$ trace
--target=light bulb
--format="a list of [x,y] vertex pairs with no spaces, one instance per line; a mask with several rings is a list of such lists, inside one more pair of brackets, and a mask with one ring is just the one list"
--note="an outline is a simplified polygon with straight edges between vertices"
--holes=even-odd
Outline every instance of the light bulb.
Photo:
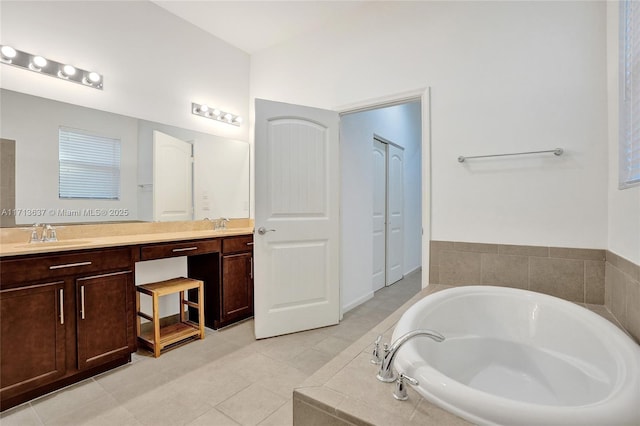
[[212,113],[214,115],[212,116],[219,117],[221,115],[221,111],[217,109],[214,109]]
[[228,121],[231,121],[233,117],[232,114],[228,113],[227,112],[224,116],[224,119]]
[[10,46],[4,45],[0,50],[2,57],[8,60],[14,59],[17,54],[17,51],[13,48]]
[[75,67],[74,67],[70,65],[64,65],[62,69],[62,73],[64,76],[65,77],[69,77],[75,75],[76,71]]
[[41,68],[47,65],[47,61],[44,57],[40,56],[35,56],[33,59],[33,64],[40,68]]
[[235,123],[240,124],[241,124],[243,120],[241,116],[237,116],[234,120]]
[[29,63],[29,68],[35,71],[41,71],[43,67],[45,67],[46,66],[48,62],[44,57],[40,56],[34,56],[30,64]]
[[90,72],[88,75],[88,80],[92,82],[93,83],[97,83],[101,81],[101,75],[95,72]]
[[202,105],[201,105],[199,109],[200,111],[201,112],[206,114],[209,110],[209,109],[208,105],[204,104]]

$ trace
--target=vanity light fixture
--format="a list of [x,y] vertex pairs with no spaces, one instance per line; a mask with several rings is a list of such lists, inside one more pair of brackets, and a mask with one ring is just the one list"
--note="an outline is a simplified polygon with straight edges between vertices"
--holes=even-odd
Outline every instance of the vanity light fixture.
[[43,74],[88,86],[101,90],[103,89],[103,76],[95,72],[81,69],[68,64],[60,63],[40,56],[17,50],[10,46],[6,45],[0,45],[0,62]]
[[234,125],[239,127],[242,122],[242,117],[226,112],[220,110],[216,108],[212,108],[205,104],[192,103],[192,113],[196,115]]

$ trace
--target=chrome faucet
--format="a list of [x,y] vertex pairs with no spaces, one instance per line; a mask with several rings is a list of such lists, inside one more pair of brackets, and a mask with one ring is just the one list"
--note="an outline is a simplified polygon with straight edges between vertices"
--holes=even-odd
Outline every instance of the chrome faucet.
[[[30,238],[29,243],[48,242],[53,242],[58,241],[57,239],[56,230],[49,224],[39,224],[37,223],[33,225]],[[40,236],[38,234],[38,227],[41,227],[41,231]]]
[[218,230],[223,230],[227,229],[227,223],[228,223],[230,219],[223,217],[222,217],[216,221],[215,229]]
[[423,329],[418,329],[408,332],[400,337],[385,351],[379,371],[376,377],[381,381],[386,382],[392,382],[397,379],[397,375],[393,370],[393,363],[399,349],[408,341],[415,337],[425,336],[430,338],[437,342],[442,342],[446,338],[439,333],[431,330]]

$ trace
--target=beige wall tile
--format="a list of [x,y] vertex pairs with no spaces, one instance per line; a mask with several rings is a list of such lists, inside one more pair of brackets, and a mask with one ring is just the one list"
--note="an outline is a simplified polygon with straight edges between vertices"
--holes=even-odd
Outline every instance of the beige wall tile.
[[626,296],[625,300],[626,304],[625,317],[623,325],[630,334],[640,343],[640,282],[629,279],[626,282]]
[[430,243],[431,250],[437,251],[450,250],[454,250],[454,242],[446,241],[442,241],[432,240]]
[[605,250],[595,249],[562,248],[556,247],[549,247],[549,256],[555,258],[579,259],[584,260],[605,261]]
[[354,425],[346,420],[340,419],[307,403],[294,397],[293,402],[293,425],[318,426],[341,426]]
[[605,263],[600,261],[585,261],[585,303],[604,305],[605,299]]
[[524,289],[528,289],[528,279],[529,259],[525,256],[518,256],[491,254],[481,254],[481,284],[511,287]]
[[464,252],[494,253],[497,254],[498,252],[498,244],[477,243],[459,242],[454,242],[454,250]]
[[[390,413],[375,403],[375,400],[370,399],[366,402],[356,399],[348,398],[337,407],[338,416],[357,426],[385,425],[402,425],[409,419],[399,418],[397,415]],[[389,398],[402,408],[403,406],[410,416],[413,410],[413,406],[406,406],[405,403],[409,403],[411,399],[402,402],[394,400],[389,389],[384,398]]]
[[435,284],[439,283],[439,268],[440,250],[436,241],[430,241],[430,251],[429,258],[430,256],[429,273],[429,283]]
[[480,273],[481,257],[481,253],[467,252],[443,251],[440,253],[439,278],[439,284],[452,285],[472,285],[479,284],[481,278]]
[[625,274],[615,267],[608,263],[607,263],[605,271],[606,281],[606,298],[607,306],[610,310],[623,325],[625,321],[626,295]]
[[622,272],[628,274],[633,280],[640,281],[640,265],[637,265],[630,261],[612,252],[608,251],[606,253],[606,260]]
[[584,262],[580,260],[551,258],[540,258],[532,257],[530,260],[530,267],[529,271],[530,275],[529,288],[532,290],[562,298],[571,301],[584,303]]
[[498,254],[511,255],[531,256],[542,257],[549,257],[549,247],[535,246],[506,245],[499,245],[498,250]]

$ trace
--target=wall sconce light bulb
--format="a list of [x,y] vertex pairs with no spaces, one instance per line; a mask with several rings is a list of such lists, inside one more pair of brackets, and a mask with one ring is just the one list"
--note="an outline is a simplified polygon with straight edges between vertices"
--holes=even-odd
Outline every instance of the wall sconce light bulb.
[[95,72],[90,72],[88,75],[88,77],[89,81],[93,83],[97,83],[101,81],[102,78],[101,75]]
[[34,56],[29,66],[30,69],[36,71],[41,71],[43,67],[45,67],[46,66],[48,62],[44,57],[40,56]]
[[232,114],[228,113],[226,113],[223,118],[228,121],[231,121],[233,117]]
[[237,116],[233,121],[236,123],[241,124],[243,120],[244,119],[240,116]]
[[16,57],[17,53],[15,49],[10,46],[6,45],[5,45],[0,48],[0,53],[4,59],[9,60],[10,60]]
[[75,67],[72,66],[67,64],[68,65],[64,65],[61,71],[63,76],[63,77],[67,78],[72,76],[75,75],[76,71]]
[[221,115],[221,111],[218,109],[214,109],[212,113],[214,115],[212,116],[219,117]]
[[209,110],[209,109],[208,105],[204,104],[202,104],[199,109],[200,111],[201,112],[206,114]]

